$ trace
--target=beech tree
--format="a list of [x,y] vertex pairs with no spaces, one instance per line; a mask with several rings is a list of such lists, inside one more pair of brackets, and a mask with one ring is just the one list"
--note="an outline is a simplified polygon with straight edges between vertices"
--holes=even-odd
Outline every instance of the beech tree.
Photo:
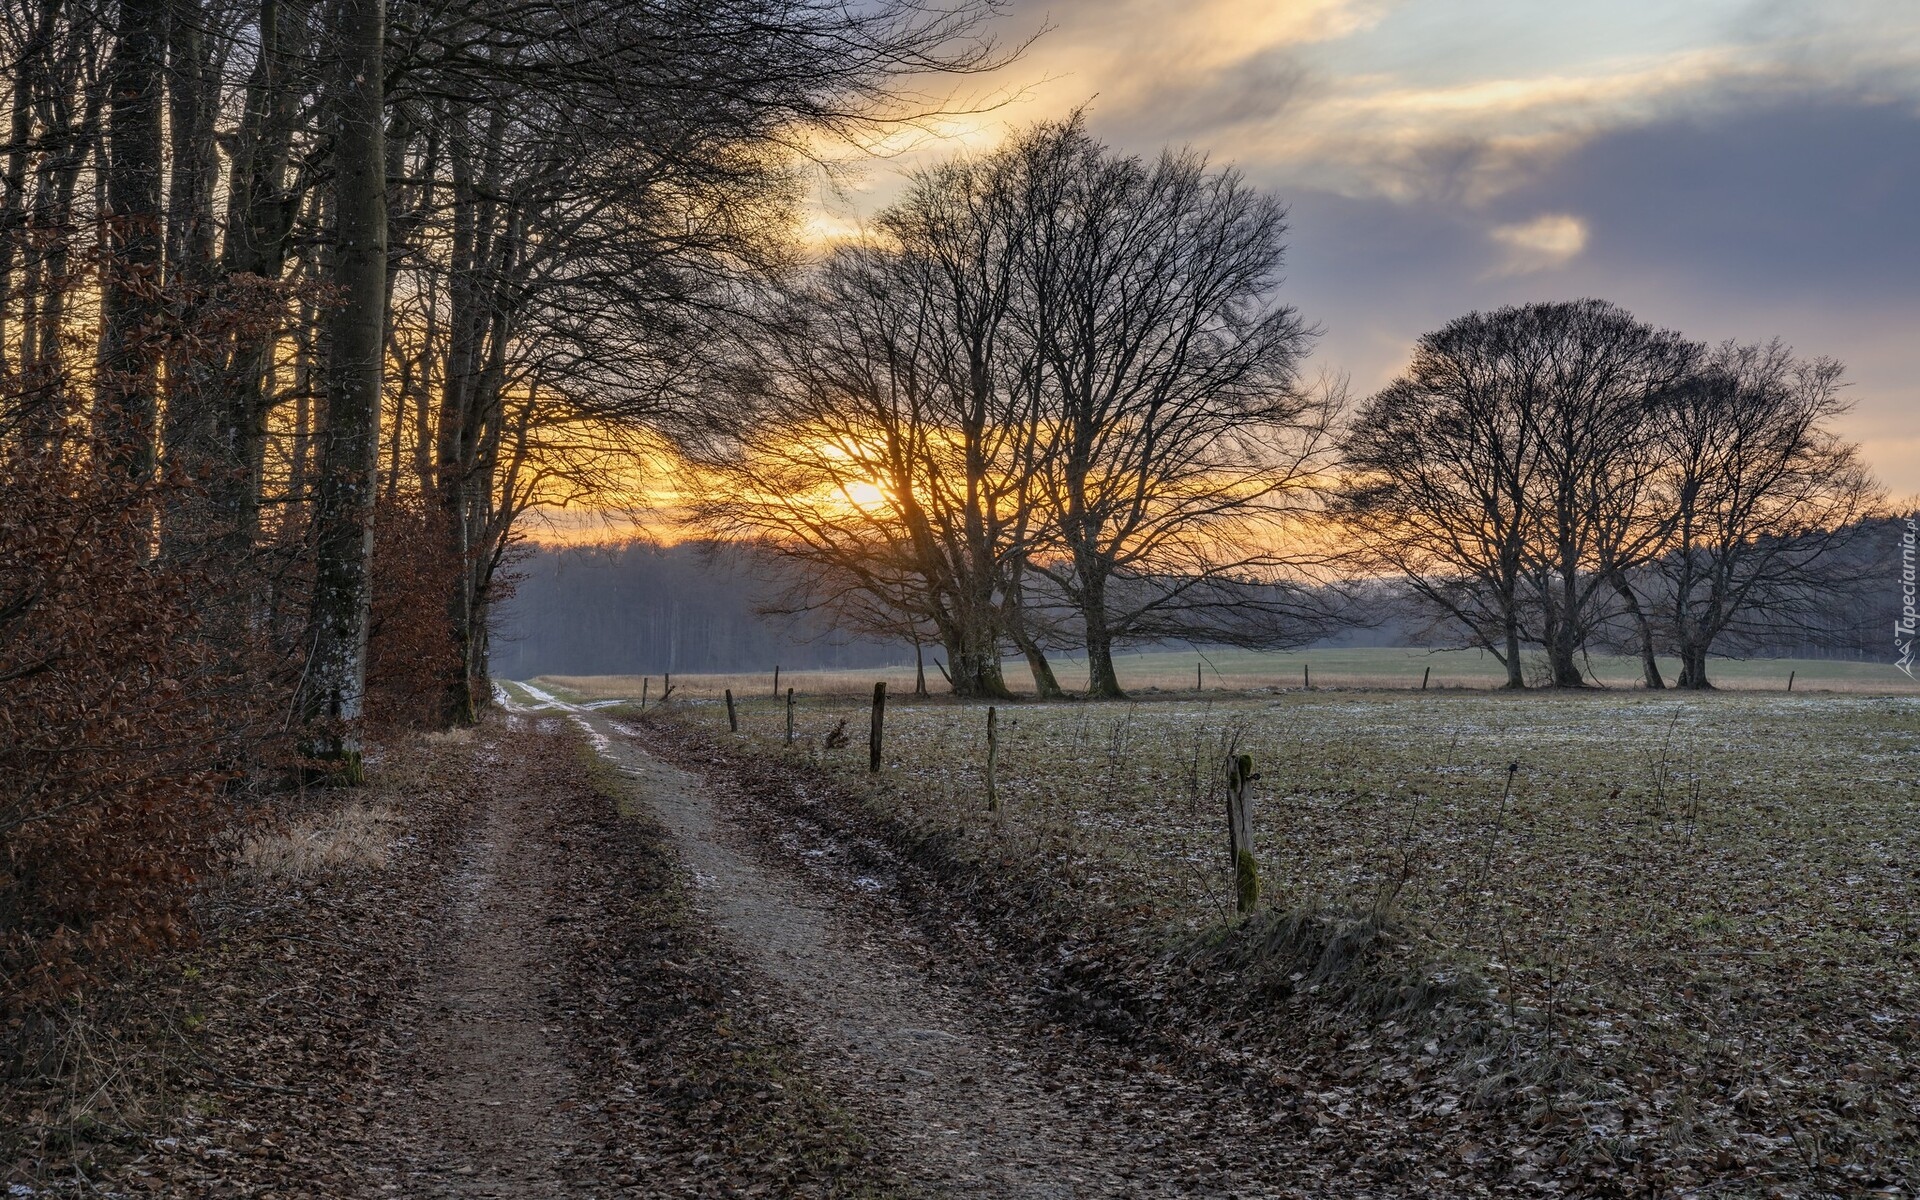
[[303,708],[316,730],[312,754],[339,761],[343,778],[356,783],[362,774],[357,728],[364,709],[374,530],[372,526],[385,355],[387,236],[383,87],[384,83],[385,0],[333,0],[332,42],[340,50],[331,103],[334,148],[333,225],[329,275],[340,296],[330,308],[325,330],[326,420],[319,456],[314,524],[315,578],[310,617],[312,650]]
[[633,452],[669,420],[694,414],[693,365],[712,358],[718,320],[784,268],[806,155],[863,151],[871,135],[946,109],[926,81],[1006,61],[980,30],[988,4],[769,0],[515,0],[15,0],[0,9],[0,550],[0,764],[1,1011],[26,990],[66,987],[116,956],[186,936],[196,871],[216,846],[222,789],[263,790],[317,767],[331,782],[359,782],[368,729],[470,720],[486,696],[488,608],[520,520],[532,505],[608,500],[633,483]]
[[1506,664],[1509,687],[1523,687],[1522,648],[1542,648],[1553,686],[1581,686],[1580,656],[1594,638],[1623,617],[1633,629],[1647,687],[1664,686],[1656,657],[1664,651],[1682,658],[1681,687],[1705,686],[1707,649],[1721,636],[1748,630],[1774,638],[1832,601],[1837,555],[1876,510],[1879,495],[1851,447],[1827,426],[1840,411],[1837,363],[1796,360],[1782,348],[1726,345],[1711,353],[1671,332],[1654,330],[1609,303],[1591,301],[1530,305],[1463,317],[1420,339],[1408,372],[1362,406],[1344,439],[1348,472],[1337,509],[1369,569],[1399,573],[1426,605]]
[[698,513],[710,532],[759,539],[769,551],[815,564],[821,603],[891,605],[931,625],[948,650],[952,685],[959,695],[1004,695],[999,658],[1009,642],[1026,657],[1041,695],[1060,692],[1045,651],[1054,609],[1073,613],[1090,660],[1089,694],[1119,696],[1111,655],[1116,643],[1176,638],[1266,646],[1315,636],[1327,623],[1297,577],[1306,556],[1283,544],[1288,520],[1311,510],[1316,476],[1331,453],[1332,393],[1303,390],[1295,376],[1310,335],[1295,311],[1273,301],[1285,222],[1279,205],[1190,155],[1164,155],[1156,166],[1108,152],[1075,120],[1033,128],[990,156],[957,160],[916,176],[906,198],[879,216],[872,240],[835,251],[761,323],[762,349],[735,382],[730,436],[700,461],[722,479]]
[[1884,495],[1860,459],[1858,448],[1839,437],[1830,424],[1849,409],[1841,393],[1842,365],[1829,358],[1801,359],[1778,340],[1762,344],[1724,343],[1716,348],[1663,412],[1657,439],[1670,474],[1669,536],[1648,571],[1664,639],[1681,661],[1678,687],[1710,688],[1708,660],[1717,645],[1730,639],[1750,644],[1818,627],[1827,613],[1846,601],[1857,581],[1849,552],[1861,538],[1872,536],[1869,520],[1884,508]]
[[96,417],[113,466],[132,479],[143,480],[153,471],[158,370],[146,343],[157,335],[164,221],[162,125],[166,0],[121,0],[116,16],[116,38],[108,71],[108,153],[105,168],[107,263],[101,298],[101,331],[96,378]]
[[853,246],[839,249],[758,328],[759,353],[736,378],[736,405],[718,449],[695,460],[713,477],[708,496],[695,506],[699,519],[721,534],[755,540],[770,552],[802,563],[815,584],[810,603],[828,607],[858,627],[930,625],[946,649],[949,677],[957,695],[1004,696],[999,628],[993,603],[1003,543],[992,535],[1005,507],[992,501],[1005,490],[1004,460],[989,465],[989,442],[1004,426],[972,418],[979,394],[967,388],[967,377],[948,374],[955,315],[928,259],[894,248]]
[[1532,638],[1545,648],[1552,686],[1577,687],[1586,683],[1577,661],[1585,644],[1611,613],[1615,573],[1644,561],[1660,546],[1661,532],[1641,517],[1647,481],[1659,468],[1651,452],[1653,418],[1689,373],[1698,349],[1673,331],[1656,330],[1608,302],[1592,301],[1530,305],[1497,313],[1501,384],[1520,393],[1519,402],[1535,426],[1528,482],[1538,490],[1525,570],[1538,627]]
[[1367,570],[1399,573],[1423,600],[1459,626],[1470,642],[1492,652],[1505,668],[1508,688],[1523,688],[1521,595],[1538,489],[1532,485],[1537,427],[1524,406],[1533,394],[1502,386],[1494,325],[1476,313],[1420,338],[1407,372],[1361,405],[1344,437],[1346,475],[1336,510],[1357,541]]
[[525,510],[620,490],[612,460],[631,462],[651,432],[698,405],[696,365],[715,356],[716,317],[787,265],[795,157],[822,143],[853,141],[935,111],[907,89],[906,77],[987,70],[1005,59],[979,31],[983,7],[932,8],[902,1],[852,7],[829,0],[648,4],[603,0],[592,4],[408,4],[396,24],[393,172],[406,255],[395,276],[394,350],[402,381],[388,422],[390,470],[409,464],[441,505],[459,575],[451,581],[448,611],[461,653],[447,681],[449,718],[464,722],[486,695],[486,627],[494,574]]
[[[1333,450],[1331,396],[1301,388],[1298,375],[1313,334],[1296,310],[1276,299],[1285,248],[1285,209],[1230,169],[1214,170],[1191,152],[1166,152],[1154,163],[1114,153],[1092,139],[1079,117],[1029,133],[1020,146],[1032,231],[1024,317],[1039,355],[1052,440],[1045,461],[1048,519],[1063,558],[1028,560],[1069,598],[1081,619],[1092,697],[1121,696],[1111,656],[1117,642],[1169,636],[1214,640],[1238,626],[1236,641],[1272,644],[1303,635],[1288,578],[1303,563],[1278,547],[1287,519],[1310,507],[1318,477]],[[1192,618],[1239,610],[1230,625]],[[1264,609],[1269,618],[1250,631],[1244,614]],[[1232,592],[1226,604],[1201,599]]]

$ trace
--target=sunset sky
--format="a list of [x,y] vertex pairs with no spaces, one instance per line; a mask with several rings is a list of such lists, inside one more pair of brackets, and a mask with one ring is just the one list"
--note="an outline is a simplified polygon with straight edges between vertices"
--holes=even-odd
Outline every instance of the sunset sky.
[[1086,105],[1095,134],[1130,151],[1185,143],[1238,167],[1291,204],[1293,232],[1286,296],[1325,328],[1311,370],[1346,371],[1361,394],[1390,379],[1416,336],[1467,310],[1527,300],[1603,296],[1700,339],[1782,337],[1803,353],[1833,355],[1848,364],[1856,410],[1846,427],[1897,497],[1920,492],[1920,12],[1914,0],[1606,0],[1577,5],[1527,0],[1015,0],[996,27],[1009,42],[1046,29],[1019,62],[976,88],[1014,96],[991,116],[962,120],[819,198],[819,230],[850,228],[896,193],[902,168],[997,140],[1006,129]]

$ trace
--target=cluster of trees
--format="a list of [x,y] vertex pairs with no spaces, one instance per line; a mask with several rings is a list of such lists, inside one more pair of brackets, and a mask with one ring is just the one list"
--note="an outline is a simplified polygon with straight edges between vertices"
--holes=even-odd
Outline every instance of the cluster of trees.
[[1276,300],[1286,227],[1280,204],[1192,154],[1168,152],[1153,161],[1115,153],[1091,137],[1079,116],[1034,128],[985,157],[955,160],[914,176],[905,198],[879,215],[871,236],[835,247],[740,330],[723,410],[687,449],[701,476],[696,518],[711,535],[754,542],[798,569],[793,607],[826,607],[847,627],[941,645],[952,690],[966,696],[1006,695],[1000,660],[1009,645],[1025,656],[1040,696],[1060,694],[1046,651],[1066,639],[1087,651],[1090,696],[1120,695],[1111,655],[1116,644],[1172,638],[1251,645],[1295,644],[1323,633],[1329,616],[1303,574],[1315,557],[1285,535],[1313,505],[1333,444],[1333,397],[1298,380],[1312,333],[1295,309]]
[[1779,343],[1706,346],[1641,322],[1613,304],[1589,300],[1529,305],[1467,315],[1420,339],[1407,373],[1359,407],[1345,435],[1336,515],[1356,537],[1365,570],[1401,577],[1441,621],[1502,660],[1512,687],[1524,687],[1523,651],[1541,649],[1552,686],[1581,685],[1580,657],[1591,647],[1625,643],[1642,658],[1647,687],[1664,687],[1657,655],[1679,657],[1681,688],[1706,688],[1710,654],[1816,628],[1860,581],[1852,549],[1884,502],[1856,449],[1833,432],[1831,421],[1845,410],[1837,362],[1796,357]]
[[11,0],[0,8],[6,140],[0,158],[0,784],[0,999],[145,938],[172,936],[205,827],[183,817],[237,784],[302,771],[355,780],[366,721],[464,722],[485,698],[488,617],[517,519],[532,505],[580,500],[628,483],[629,451],[680,410],[729,310],[790,260],[798,158],[939,109],[916,91],[932,75],[992,68],[1005,58],[980,32],[991,5],[930,6],[904,0]]

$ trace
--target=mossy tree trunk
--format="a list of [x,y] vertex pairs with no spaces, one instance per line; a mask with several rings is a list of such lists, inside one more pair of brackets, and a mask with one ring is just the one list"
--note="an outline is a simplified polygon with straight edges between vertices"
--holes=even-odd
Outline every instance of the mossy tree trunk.
[[312,654],[302,711],[311,729],[309,753],[332,763],[339,782],[358,783],[364,779],[357,725],[363,716],[373,544],[372,519],[380,438],[387,250],[383,136],[384,0],[335,0],[332,39],[341,58],[331,101],[334,138],[334,225],[330,277],[341,295],[325,321],[327,413],[322,437],[315,521],[315,585],[310,620]]
[[1253,911],[1259,899],[1259,886],[1251,825],[1249,786],[1255,777],[1251,755],[1242,754],[1229,758],[1227,769],[1227,818],[1230,854],[1234,875],[1234,890],[1237,912],[1244,914]]

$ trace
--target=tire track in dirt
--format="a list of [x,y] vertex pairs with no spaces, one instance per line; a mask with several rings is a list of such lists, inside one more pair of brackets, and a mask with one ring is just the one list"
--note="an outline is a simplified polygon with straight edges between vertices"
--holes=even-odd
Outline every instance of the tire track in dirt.
[[[573,1084],[542,996],[543,956],[554,881],[534,815],[514,787],[488,787],[484,809],[459,857],[441,961],[424,982],[412,1096],[420,1129],[402,1151],[394,1188],[409,1196],[539,1200],[576,1194],[555,1169],[571,1155],[582,1134],[571,1120]],[[485,753],[497,759],[501,747],[489,741]]]

